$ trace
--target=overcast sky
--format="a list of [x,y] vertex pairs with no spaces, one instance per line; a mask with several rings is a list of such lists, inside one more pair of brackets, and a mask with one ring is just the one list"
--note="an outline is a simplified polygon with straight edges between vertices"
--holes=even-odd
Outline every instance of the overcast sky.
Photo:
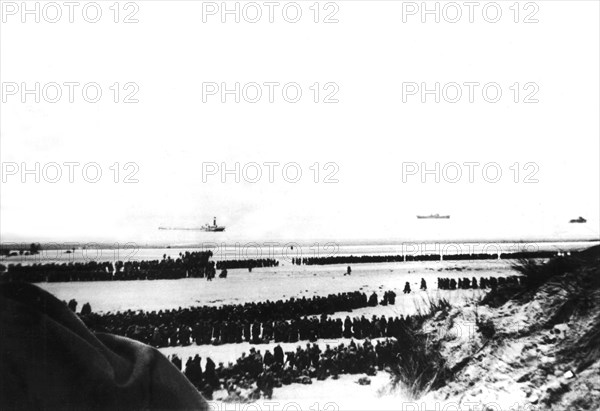
[[[303,14],[298,23],[287,23],[277,7],[272,24],[265,15],[258,23],[221,23],[220,14],[203,17],[202,1],[138,1],[138,9],[121,10],[119,21],[133,11],[139,23],[113,23],[112,2],[102,2],[103,16],[97,24],[87,23],[76,9],[74,22],[20,22],[20,14],[2,15],[0,72],[3,89],[0,124],[3,177],[0,205],[2,241],[101,240],[167,241],[171,233],[158,231],[157,226],[200,226],[215,217],[228,228],[223,238],[333,238],[337,239],[432,238],[558,238],[598,237],[599,228],[599,49],[599,3],[594,1],[538,1],[539,10],[522,9],[515,24],[511,2],[501,2],[503,15],[498,23],[487,23],[478,8],[471,24],[466,15],[457,23],[421,21],[420,14],[403,16],[403,2],[379,1],[337,1],[338,10],[322,1],[319,20],[332,13],[339,23],[314,23],[313,2],[301,3]],[[298,103],[285,102],[278,87],[270,104],[265,85],[259,103],[222,101],[220,95],[202,97],[203,82],[235,84],[275,82],[300,84],[303,96]],[[104,94],[97,104],[85,102],[78,87],[70,104],[65,86],[59,103],[21,101],[21,93],[7,95],[7,83],[36,83],[98,82]],[[486,102],[479,86],[471,104],[464,85],[459,103],[422,101],[419,93],[403,98],[403,83],[498,83],[503,97],[496,103]],[[435,163],[498,163],[503,174],[497,183],[486,181],[479,166],[471,183],[465,166],[459,182],[435,181],[431,174],[423,184],[420,172],[403,179],[403,163],[426,163],[432,169]],[[7,162],[26,165],[72,162],[100,164],[103,174],[98,183],[85,182],[78,167],[70,184],[66,166],[58,183],[21,181],[21,169],[8,176]],[[222,180],[220,173],[203,178],[203,163],[226,163],[231,169],[236,164],[279,162],[271,184],[266,166],[259,182]],[[282,175],[282,165],[294,162],[303,170],[298,183],[289,183]],[[136,83],[138,104],[121,102],[136,86],[123,90],[127,82]],[[416,220],[416,214],[450,214],[451,220]],[[122,168],[116,184],[111,166],[117,161]],[[568,224],[570,218],[587,217],[588,224]],[[316,104],[311,86],[318,81],[321,89]],[[321,102],[333,89],[338,103]],[[123,183],[131,170],[139,183]],[[119,104],[110,87],[120,83]],[[521,22],[532,12],[539,23]],[[323,182],[333,170],[338,183]],[[321,165],[316,184],[313,163]],[[519,83],[520,91],[515,104],[514,83]],[[513,163],[519,163],[520,175],[515,175]],[[522,102],[531,94],[537,103]],[[138,168],[122,169],[130,161]],[[445,168],[452,179],[455,169]]]

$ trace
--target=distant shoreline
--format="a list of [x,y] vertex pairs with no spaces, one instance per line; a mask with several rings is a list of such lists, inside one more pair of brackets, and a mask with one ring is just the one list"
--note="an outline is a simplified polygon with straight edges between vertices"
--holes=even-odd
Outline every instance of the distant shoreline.
[[186,244],[165,243],[157,244],[141,244],[133,241],[113,242],[77,241],[54,242],[20,241],[0,243],[0,250],[29,250],[32,243],[41,245],[42,250],[59,250],[86,249],[109,250],[117,248],[134,247],[140,249],[201,249],[211,245],[220,246],[233,246],[253,243],[262,246],[274,243],[277,248],[287,244],[303,246],[310,246],[314,244],[335,244],[343,246],[398,246],[412,244],[509,244],[560,243],[591,243],[600,242],[600,238],[566,239],[488,239],[484,240],[480,239],[428,240],[346,240],[324,239],[313,240],[281,239],[277,240],[269,239],[244,239],[224,241],[217,238],[211,241],[197,242]]

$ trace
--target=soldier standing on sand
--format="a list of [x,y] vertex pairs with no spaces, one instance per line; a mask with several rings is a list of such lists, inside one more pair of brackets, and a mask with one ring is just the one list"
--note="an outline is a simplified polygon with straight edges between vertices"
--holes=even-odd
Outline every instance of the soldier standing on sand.
[[194,367],[192,364],[193,362],[192,357],[188,357],[188,359],[185,363],[185,370],[183,373],[191,383],[195,385],[194,382]]
[[373,292],[368,301],[368,305],[372,307],[378,306],[377,305],[378,302],[377,295],[375,292]]
[[427,289],[427,285],[423,277],[421,280],[421,284],[420,289],[424,291],[428,290]]
[[390,305],[395,305],[395,303],[396,293],[394,291],[390,291],[389,294],[388,301]]
[[76,312],[76,308],[78,304],[78,303],[75,299],[71,299],[68,304],[69,309],[70,309],[74,312]]
[[457,283],[455,279],[453,277],[450,281],[450,287],[449,289],[451,290],[455,290],[457,285]]
[[217,377],[216,379],[215,368],[216,368],[215,364],[210,357],[208,357],[206,363],[205,367],[204,378],[209,385],[214,389],[218,388],[219,383]]
[[158,327],[154,327],[153,334],[151,340],[151,345],[154,347],[161,347],[162,345],[161,336],[160,331]]
[[411,288],[409,282],[406,282],[404,289],[404,294],[410,293],[411,292]]
[[254,320],[253,324],[252,325],[252,339],[251,343],[256,344],[259,342],[259,338],[261,330],[260,329],[261,326],[258,320]]
[[171,361],[181,372],[182,367],[182,363],[181,359],[176,355],[178,354],[173,354],[172,359],[171,357]]
[[87,315],[91,314],[92,311],[91,306],[90,304],[86,302],[83,306],[81,312],[82,315]]
[[283,365],[284,361],[284,354],[282,349],[280,345],[278,345],[274,348],[274,352],[273,356],[274,358],[274,362],[279,364],[282,365]]
[[293,369],[296,363],[295,358],[295,353],[292,351],[290,351],[285,354],[287,354],[286,359],[286,363],[288,364],[289,368],[291,368]]
[[266,350],[263,360],[264,366],[268,368],[269,367],[274,363],[274,358],[273,354],[271,354],[270,350]]

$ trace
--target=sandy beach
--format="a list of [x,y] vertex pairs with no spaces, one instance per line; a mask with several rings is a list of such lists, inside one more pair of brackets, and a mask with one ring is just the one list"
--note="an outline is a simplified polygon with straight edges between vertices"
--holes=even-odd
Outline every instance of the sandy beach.
[[[354,265],[351,276],[344,276],[346,265],[310,266],[288,266],[254,269],[251,273],[242,269],[230,270],[227,279],[216,279],[210,282],[203,279],[103,282],[46,283],[39,285],[64,300],[75,298],[79,303],[90,302],[94,311],[103,312],[122,310],[156,310],[199,305],[220,305],[302,297],[321,296],[340,292],[362,290],[368,295],[375,291],[381,297],[384,291],[393,290],[398,294],[395,305],[362,308],[349,312],[335,312],[334,318],[381,315],[389,316],[410,315],[427,308],[429,301],[445,298],[454,306],[460,306],[481,298],[485,290],[437,290],[437,278],[509,276],[516,274],[508,260],[493,260],[489,261],[425,262],[391,263]],[[339,380],[314,381],[311,385],[294,384],[275,389],[273,399],[281,409],[287,404],[289,409],[310,409],[349,409],[396,409],[401,408],[402,394],[397,392],[390,393],[390,374],[381,370],[366,387],[355,382],[367,375],[342,375]],[[209,345],[161,348],[161,352],[166,355],[177,354],[185,362],[188,357],[200,355],[204,366],[207,356],[217,363],[229,364],[253,348],[262,352],[273,351],[275,343],[254,345],[244,342],[239,344]],[[215,391],[212,407],[216,409],[231,409],[234,405],[221,402],[226,396],[226,391]],[[316,342],[322,348],[350,343],[349,339],[321,339]],[[306,341],[280,344],[284,351],[295,351],[297,346],[306,346]],[[421,277],[427,281],[428,291],[419,291]],[[253,404],[260,409],[267,409],[267,399]],[[413,291],[409,294],[401,293],[407,280]]]
[[[290,265],[279,267],[254,269],[251,273],[244,269],[229,270],[228,279],[216,279],[210,282],[200,278],[173,280],[99,282],[42,283],[38,284],[64,301],[74,298],[81,304],[89,302],[95,312],[134,310],[157,310],[200,305],[217,305],[305,297],[317,295],[323,296],[334,293],[361,290],[368,293],[392,290],[401,295],[406,282],[410,282],[413,292],[406,298],[398,298],[395,307],[403,314],[414,313],[415,302],[423,297],[418,291],[421,278],[426,280],[429,292],[437,289],[437,278],[482,277],[515,275],[508,260],[490,260],[483,261],[382,263],[354,265],[351,276],[344,276],[347,265],[308,266],[296,266]],[[457,291],[448,294],[453,298]]]

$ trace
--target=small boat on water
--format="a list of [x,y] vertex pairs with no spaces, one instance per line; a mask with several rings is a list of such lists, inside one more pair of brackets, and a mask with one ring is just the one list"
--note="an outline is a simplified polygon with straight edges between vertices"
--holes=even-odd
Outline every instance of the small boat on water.
[[587,221],[587,220],[580,216],[576,219],[572,219],[568,222],[573,223],[586,223]]
[[435,213],[437,214],[426,215],[428,216],[417,215],[417,218],[420,219],[449,219],[450,217],[450,215],[442,215]]

